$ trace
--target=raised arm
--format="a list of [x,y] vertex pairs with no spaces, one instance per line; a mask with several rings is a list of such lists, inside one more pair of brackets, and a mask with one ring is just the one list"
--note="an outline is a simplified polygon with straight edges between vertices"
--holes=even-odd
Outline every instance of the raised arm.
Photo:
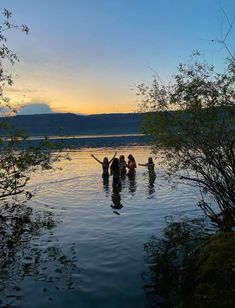
[[117,154],[117,153],[116,151],[114,155],[109,162],[109,165],[111,163],[116,156]]
[[103,164],[101,163],[103,162],[98,159],[92,154],[91,153],[91,157],[92,157],[98,162],[101,164]]
[[142,166],[147,166],[149,164],[140,164],[140,163],[137,165]]

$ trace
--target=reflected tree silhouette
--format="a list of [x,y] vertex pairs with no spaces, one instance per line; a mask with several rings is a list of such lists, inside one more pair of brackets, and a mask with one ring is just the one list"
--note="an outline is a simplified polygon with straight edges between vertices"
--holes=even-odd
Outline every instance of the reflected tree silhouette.
[[184,220],[179,222],[175,222],[172,217],[166,217],[166,226],[163,231],[163,237],[159,238],[154,236],[143,246],[146,253],[145,263],[146,265],[146,269],[142,275],[144,286],[143,286],[149,307],[162,307],[167,308],[174,307],[180,302],[179,283],[180,271],[186,256],[190,251],[208,237],[212,230],[207,227],[204,219]]
[[10,204],[6,203],[0,207],[0,306],[4,307],[9,305],[20,306],[22,298],[21,282],[30,278],[36,281],[44,282],[43,290],[46,294],[47,290],[45,284],[49,282],[58,290],[67,290],[75,287],[72,275],[73,271],[77,271],[75,245],[76,244],[72,243],[70,255],[75,256],[71,258],[65,255],[57,243],[50,243],[50,239],[41,248],[37,238],[48,232],[53,235],[52,231],[57,224],[53,213],[49,211],[37,212],[25,204]]

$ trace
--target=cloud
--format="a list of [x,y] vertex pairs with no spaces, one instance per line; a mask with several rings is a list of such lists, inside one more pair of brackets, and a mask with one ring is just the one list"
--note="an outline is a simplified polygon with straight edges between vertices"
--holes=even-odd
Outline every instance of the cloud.
[[4,88],[6,92],[11,93],[34,93],[43,92],[43,90],[41,89],[24,88],[22,88],[10,87],[6,87]]
[[38,114],[45,114],[52,113],[54,112],[48,104],[44,103],[30,103],[32,104],[28,104],[19,109],[19,112],[18,110],[17,115],[21,115]]

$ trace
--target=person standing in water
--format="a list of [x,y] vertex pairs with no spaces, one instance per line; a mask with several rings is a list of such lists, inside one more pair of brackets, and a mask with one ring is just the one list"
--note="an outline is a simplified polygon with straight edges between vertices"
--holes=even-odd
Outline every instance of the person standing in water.
[[114,159],[117,153],[116,151],[115,153],[111,160],[109,161],[107,157],[104,157],[103,162],[98,159],[92,154],[91,153],[91,157],[92,157],[98,162],[102,165],[103,173],[102,172],[102,177],[106,177],[105,178],[109,177],[109,166],[110,164]]
[[120,155],[119,160],[120,174],[121,176],[125,176],[126,174],[126,172],[127,164],[125,160],[125,156],[124,155]]
[[111,174],[113,177],[113,188],[120,188],[121,185],[120,180],[120,171],[119,162],[118,158],[114,158],[110,168],[111,172]]
[[146,166],[147,167],[149,172],[154,172],[154,167],[155,165],[151,156],[150,158],[149,156],[148,161],[148,162],[144,164],[137,164],[140,166]]
[[155,167],[152,157],[149,157],[148,160],[149,161],[145,164],[139,164],[139,166],[144,166],[148,168],[149,183],[148,188],[149,186],[149,195],[153,194],[154,190],[154,183],[156,178],[156,174],[154,170],[154,165]]
[[130,176],[134,176],[136,171],[135,170],[137,166],[134,158],[132,154],[130,154],[129,153],[127,166],[128,170],[127,175]]

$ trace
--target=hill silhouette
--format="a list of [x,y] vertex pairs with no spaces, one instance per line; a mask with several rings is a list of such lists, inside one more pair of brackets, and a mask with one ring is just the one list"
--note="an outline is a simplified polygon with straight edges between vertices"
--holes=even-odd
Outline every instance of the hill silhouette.
[[141,113],[124,113],[108,114],[86,115],[78,115],[70,113],[54,113],[50,114],[19,115],[9,118],[10,122],[15,128],[24,129],[27,134],[31,136],[39,136],[46,135],[50,136],[61,135],[86,135],[119,134],[135,134],[140,132]]

